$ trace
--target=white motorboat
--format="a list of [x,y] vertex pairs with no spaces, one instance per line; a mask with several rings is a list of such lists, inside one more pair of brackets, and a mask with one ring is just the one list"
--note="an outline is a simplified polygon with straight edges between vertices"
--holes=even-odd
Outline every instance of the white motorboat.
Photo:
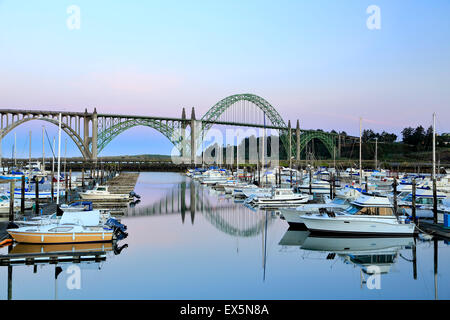
[[254,196],[247,199],[249,203],[255,206],[264,207],[272,207],[277,208],[293,206],[297,206],[300,204],[308,203],[309,199],[309,195],[303,194],[298,194],[294,193],[292,189],[277,188],[279,189],[271,189],[271,195],[267,197],[262,197]]
[[113,200],[129,200],[131,195],[127,194],[118,194],[110,193],[108,189],[108,186],[97,186],[93,188],[95,189],[90,190],[80,193],[80,195],[81,199],[86,200],[106,200],[104,201]]
[[71,212],[88,211],[92,211],[93,209],[92,202],[90,201],[78,201],[68,204],[62,204],[60,207],[60,209],[64,212]]
[[243,188],[249,186],[249,184],[245,182],[236,182],[234,183],[224,184],[223,187],[226,194],[234,194],[232,193],[236,190],[235,189]]
[[334,209],[345,210],[352,206],[348,200],[340,198],[336,198],[331,201],[327,197],[326,203],[316,204],[307,204],[301,205],[295,208],[291,208],[281,209],[280,212],[284,219],[288,222],[291,227],[297,224],[304,224],[302,217],[307,214],[318,213],[321,209],[334,210]]
[[[244,196],[244,197],[248,198],[259,197],[267,197],[271,195],[271,188],[250,187],[249,187],[245,188],[242,188],[242,192]],[[236,188],[234,191],[236,195]]]
[[405,216],[399,217],[395,216],[392,205],[387,197],[383,197],[366,195],[363,195],[352,203],[352,208],[343,212],[323,210],[320,214],[314,214],[302,217],[303,222],[310,231],[332,233],[374,235],[412,235],[415,230],[415,224],[408,222]]
[[[418,188],[420,189],[416,189],[416,218],[433,218],[434,215],[433,210],[433,190]],[[398,201],[399,211],[404,214],[411,216],[412,214],[412,193],[407,193],[407,195],[403,197]],[[437,192],[438,218],[438,222],[441,223],[443,222],[443,213],[449,211],[449,208],[444,204],[444,200],[446,200],[447,196],[446,194],[441,192]]]
[[[10,197],[6,195],[0,195],[0,214],[2,214],[9,213],[10,209]],[[21,202],[20,200],[14,199],[14,212],[17,212],[21,210]],[[32,208],[34,202],[26,201],[24,203],[25,207],[23,208],[28,209]]]
[[[330,184],[328,181],[322,180],[313,180],[311,184],[311,193],[314,194],[329,194],[330,192]],[[303,183],[297,186],[297,190],[300,192],[309,193],[310,191],[310,185],[308,180],[303,180]]]
[[222,183],[226,182],[231,176],[228,174],[226,170],[220,169],[215,169],[213,170],[209,170],[205,172],[198,178],[201,184],[214,185],[212,184]]

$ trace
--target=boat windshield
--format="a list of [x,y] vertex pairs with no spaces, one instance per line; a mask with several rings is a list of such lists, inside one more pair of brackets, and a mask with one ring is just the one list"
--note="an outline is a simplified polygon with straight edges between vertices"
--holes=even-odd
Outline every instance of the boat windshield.
[[392,216],[393,214],[393,209],[390,207],[369,207],[371,206],[364,207],[354,206],[358,208],[358,211],[354,213],[350,213],[352,214],[361,215],[365,215],[384,216]]
[[345,204],[346,200],[341,198],[336,198],[331,202],[334,204],[341,205]]
[[[417,196],[416,199],[416,204],[427,205],[433,205],[433,199],[430,195],[430,197]],[[410,202],[412,202],[412,196],[410,193],[405,199],[405,201]],[[437,197],[438,204],[442,204],[442,200],[444,199]]]
[[354,215],[355,214],[359,211],[360,211],[361,207],[360,207],[354,205],[350,206],[347,210],[344,211],[348,214]]
[[72,230],[74,228],[72,227],[54,227],[56,228],[52,228],[47,231],[51,232],[68,232]]
[[100,191],[106,191],[106,188],[104,187],[99,187],[95,190]]

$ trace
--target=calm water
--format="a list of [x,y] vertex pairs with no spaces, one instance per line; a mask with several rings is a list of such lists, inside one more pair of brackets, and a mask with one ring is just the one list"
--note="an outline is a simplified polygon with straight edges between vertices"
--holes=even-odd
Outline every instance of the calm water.
[[[417,240],[416,251],[417,279],[414,279],[413,252],[414,239],[352,239],[311,237],[306,231],[288,231],[288,224],[274,213],[262,211],[253,211],[219,193],[194,183],[182,175],[173,173],[141,173],[135,191],[142,196],[141,202],[129,210],[121,221],[128,226],[129,237],[119,242],[119,246],[129,244],[118,254],[109,252],[105,261],[77,264],[81,269],[81,289],[69,289],[66,283],[72,275],[67,272],[71,264],[58,264],[62,269],[55,281],[55,265],[46,264],[38,265],[35,271],[33,266],[17,265],[12,267],[12,280],[9,288],[12,299],[372,299],[435,299],[434,242]],[[447,272],[450,265],[450,246],[441,240],[437,243],[438,251],[437,299],[450,299],[450,276]],[[377,285],[373,277],[364,272],[369,265],[377,265],[382,273],[379,279],[379,289],[369,289],[364,281]],[[0,265],[1,299],[8,299],[8,267]],[[36,248],[26,246],[14,249],[26,252]],[[7,249],[3,248],[1,254],[7,253]]]

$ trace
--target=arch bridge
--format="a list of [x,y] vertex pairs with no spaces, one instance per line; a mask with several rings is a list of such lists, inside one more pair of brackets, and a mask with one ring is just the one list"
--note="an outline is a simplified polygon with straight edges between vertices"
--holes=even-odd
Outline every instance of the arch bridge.
[[191,164],[196,164],[196,154],[199,144],[199,137],[204,137],[213,125],[218,125],[273,129],[278,130],[282,143],[289,152],[289,160],[293,154],[300,161],[300,153],[311,140],[318,139],[324,144],[331,156],[337,146],[339,155],[340,146],[349,142],[353,142],[358,138],[319,131],[300,129],[299,120],[295,129],[291,127],[290,120],[286,123],[274,107],[263,98],[253,94],[236,94],[223,99],[210,108],[208,112],[197,121],[193,106],[190,119],[186,117],[186,112],[183,107],[181,118],[145,116],[118,114],[99,114],[96,109],[91,113],[86,110],[82,112],[0,109],[0,138],[2,139],[15,128],[22,124],[32,120],[41,120],[57,125],[60,113],[62,117],[61,128],[74,142],[85,160],[96,161],[99,153],[116,137],[123,132],[135,126],[147,126],[155,129],[165,136],[183,155],[190,154],[190,160]]

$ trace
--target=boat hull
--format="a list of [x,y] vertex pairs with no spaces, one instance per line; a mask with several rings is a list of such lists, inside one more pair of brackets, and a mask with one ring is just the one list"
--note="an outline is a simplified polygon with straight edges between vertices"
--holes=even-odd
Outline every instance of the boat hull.
[[414,234],[415,228],[415,224],[398,224],[393,222],[377,221],[363,221],[367,219],[336,218],[326,218],[310,217],[304,216],[303,219],[305,225],[311,232],[322,233],[352,234],[357,235],[394,235],[398,236]]
[[84,194],[80,194],[81,199],[86,200],[128,200],[130,196],[126,195],[117,195],[113,194],[109,195],[98,195]]
[[75,243],[102,242],[107,242],[113,240],[113,232],[101,232],[71,233],[57,233],[35,232],[25,232],[10,230],[7,232],[12,236],[14,240],[20,243],[41,244],[52,244]]

